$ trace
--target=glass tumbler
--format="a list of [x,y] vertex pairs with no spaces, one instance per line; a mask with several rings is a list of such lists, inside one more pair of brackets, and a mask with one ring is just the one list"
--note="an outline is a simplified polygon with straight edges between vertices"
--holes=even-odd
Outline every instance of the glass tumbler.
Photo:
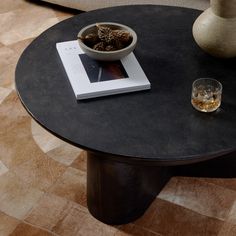
[[192,85],[192,91],[191,102],[194,108],[202,112],[212,112],[216,110],[220,107],[221,103],[222,91],[222,84],[218,81],[214,79],[210,78],[200,78],[196,80],[195,80]]

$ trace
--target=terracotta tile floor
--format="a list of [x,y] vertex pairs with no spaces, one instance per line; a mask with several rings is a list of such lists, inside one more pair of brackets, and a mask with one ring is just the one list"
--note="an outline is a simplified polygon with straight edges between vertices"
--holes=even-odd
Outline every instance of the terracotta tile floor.
[[177,235],[181,236],[210,235],[230,236],[236,235],[236,179],[211,179],[178,177],[172,178],[143,216],[138,220],[129,224],[115,227],[106,225],[93,218],[89,213],[86,207],[86,152],[65,143],[47,132],[31,119],[20,103],[14,88],[14,75],[15,67],[21,53],[34,38],[49,27],[79,12],[68,10],[64,8],[56,8],[52,5],[44,4],[37,5],[32,2],[21,0],[5,0],[0,2],[0,148],[0,236],[10,235],[25,236],[55,235],[68,236],[78,235],[89,236],[108,236],[113,235],[118,236],[133,235],[140,236]]

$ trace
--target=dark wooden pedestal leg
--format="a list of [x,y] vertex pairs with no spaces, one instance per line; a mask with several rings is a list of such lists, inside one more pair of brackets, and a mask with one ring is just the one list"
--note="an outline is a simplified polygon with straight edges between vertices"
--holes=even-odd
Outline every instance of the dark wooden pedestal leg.
[[89,211],[94,217],[103,222],[109,224],[123,224],[128,223],[140,217],[145,211],[171,177],[171,168],[165,167],[134,165],[115,161],[104,156],[88,152],[87,169],[87,202]]

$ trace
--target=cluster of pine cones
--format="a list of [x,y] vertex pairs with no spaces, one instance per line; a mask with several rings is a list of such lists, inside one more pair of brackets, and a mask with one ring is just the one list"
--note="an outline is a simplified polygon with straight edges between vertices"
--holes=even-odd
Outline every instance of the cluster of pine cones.
[[112,51],[119,50],[126,47],[127,46],[132,42],[132,36],[128,31],[124,30],[120,30],[118,29],[114,30],[107,26],[96,24],[97,32],[98,33],[90,33],[83,37],[78,38],[83,41],[86,45],[96,50],[101,51]]

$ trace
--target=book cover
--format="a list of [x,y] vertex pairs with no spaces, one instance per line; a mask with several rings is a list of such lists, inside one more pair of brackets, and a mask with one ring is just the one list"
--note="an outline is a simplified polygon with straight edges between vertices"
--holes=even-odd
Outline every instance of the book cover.
[[81,49],[76,39],[72,41],[62,42],[56,44],[56,47],[71,85],[77,100],[111,95],[150,89],[151,85],[136,58],[134,54],[132,53],[118,61],[108,61],[110,62],[97,61],[87,56]]

